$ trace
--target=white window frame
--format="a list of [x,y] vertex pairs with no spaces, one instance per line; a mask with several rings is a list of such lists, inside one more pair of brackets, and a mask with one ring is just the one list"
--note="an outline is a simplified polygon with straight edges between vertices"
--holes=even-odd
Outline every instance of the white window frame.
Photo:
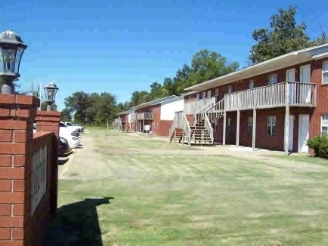
[[275,136],[276,134],[276,116],[268,116],[267,119],[267,135],[271,136]]
[[254,89],[254,80],[249,80],[248,87],[250,89]]
[[[326,134],[328,134],[328,118],[328,114],[325,114],[321,115],[321,122],[320,131],[323,135],[323,133]],[[326,132],[324,133],[323,131],[323,127],[327,128]],[[327,119],[323,119],[323,118],[327,118]],[[326,121],[327,121],[327,122],[323,122]]]
[[206,91],[203,91],[202,94],[202,99],[206,99]]
[[217,96],[219,95],[219,90],[220,89],[216,88],[214,93],[216,97]]
[[[322,62],[322,84],[328,84],[328,64],[328,60],[326,60]],[[325,81],[324,82],[324,77],[325,73],[327,77],[327,80]]]
[[232,92],[232,85],[229,85],[228,88],[228,93],[231,94]]
[[268,85],[272,85],[277,83],[278,82],[278,78],[277,73],[273,73],[275,74],[270,74],[268,77]]
[[252,134],[253,126],[253,117],[248,117],[247,120],[247,130],[248,134],[252,135],[250,134]]
[[200,100],[200,93],[197,93],[196,96],[196,100]]
[[211,90],[208,90],[207,93],[207,98],[211,98]]

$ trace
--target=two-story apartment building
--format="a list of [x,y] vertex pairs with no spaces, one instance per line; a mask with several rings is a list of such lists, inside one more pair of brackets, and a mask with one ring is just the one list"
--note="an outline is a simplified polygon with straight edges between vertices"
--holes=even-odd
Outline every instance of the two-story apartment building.
[[183,126],[176,128],[184,128],[185,136],[190,137],[192,133],[190,126],[201,122],[212,140],[224,144],[233,144],[267,149],[300,152],[309,152],[306,143],[307,139],[323,132],[328,133],[328,44],[309,48],[289,53],[240,70],[185,89],[195,91],[189,95],[185,95],[185,102],[184,113],[189,121],[189,127]]
[[129,109],[129,110],[116,114],[120,117],[117,119],[119,122],[119,124],[118,124],[121,131],[126,132],[134,132],[136,127],[136,117],[135,112],[133,109]]
[[166,132],[166,131],[162,126],[162,130],[160,130],[159,125],[160,127],[161,111],[161,105],[168,101],[177,97],[177,96],[173,95],[171,96],[166,97],[159,99],[154,100],[144,103],[143,103],[132,108],[131,109],[135,111],[136,115],[136,131],[140,132],[144,132],[145,130],[145,126],[149,126],[151,131],[156,134],[157,132],[161,134],[160,132]]

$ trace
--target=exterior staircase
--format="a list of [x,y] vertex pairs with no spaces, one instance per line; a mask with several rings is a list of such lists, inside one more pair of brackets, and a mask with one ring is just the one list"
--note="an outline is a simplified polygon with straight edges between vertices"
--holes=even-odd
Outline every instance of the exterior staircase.
[[191,133],[190,144],[193,145],[211,145],[211,147],[214,143],[213,139],[211,137],[211,132],[206,129],[205,124],[205,120],[200,120],[192,126],[190,127],[191,129]]
[[175,113],[175,117],[171,126],[169,135],[170,139],[170,142],[175,142],[192,145],[199,145],[203,146],[205,145],[210,146],[214,146],[214,131],[212,122],[216,122],[219,118],[223,116],[224,112],[224,99],[223,99],[215,103],[210,103],[206,104],[203,108],[194,113],[194,121],[192,126],[190,126],[183,111],[177,112]]

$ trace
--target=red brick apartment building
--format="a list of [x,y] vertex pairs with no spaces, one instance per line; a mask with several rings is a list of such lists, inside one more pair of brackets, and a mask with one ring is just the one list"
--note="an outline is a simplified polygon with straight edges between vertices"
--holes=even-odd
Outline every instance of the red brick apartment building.
[[122,131],[127,132],[135,131],[140,132],[145,132],[145,126],[149,126],[150,130],[154,135],[159,136],[168,136],[169,132],[174,116],[175,110],[183,110],[184,101],[184,97],[178,97],[173,95],[137,105],[129,110],[118,114],[119,115],[120,127]]
[[184,97],[185,104],[183,113],[190,126],[182,125],[183,119],[181,115],[179,120],[174,120],[172,126],[176,129],[182,129],[185,137],[191,139],[194,130],[200,123],[210,141],[224,144],[231,144],[274,150],[283,150],[287,152],[309,152],[306,141],[309,137],[313,137],[323,132],[328,133],[328,43],[323,45],[292,52],[240,70],[205,82],[185,89],[187,91],[192,90],[191,94]]
[[134,132],[136,129],[136,118],[135,111],[131,109],[117,114],[119,117],[118,119],[119,125],[120,130],[124,132]]

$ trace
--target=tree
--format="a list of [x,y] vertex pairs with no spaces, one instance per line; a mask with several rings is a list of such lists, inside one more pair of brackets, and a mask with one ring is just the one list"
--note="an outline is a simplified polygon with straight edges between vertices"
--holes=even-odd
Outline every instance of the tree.
[[70,121],[71,121],[71,115],[68,109],[66,108],[64,108],[61,113],[62,113],[61,116],[61,121],[65,122]]
[[100,94],[96,93],[90,93],[90,94],[80,91],[81,92],[76,92],[71,95],[64,100],[66,111],[70,114],[75,111],[74,118],[77,122],[98,125],[104,125],[107,121],[110,122],[116,118],[116,114],[121,111],[117,105],[116,98],[114,95],[106,92]]
[[157,82],[153,82],[150,86],[150,95],[151,99],[158,99],[162,97],[163,93],[162,89],[163,89],[161,84]]
[[[42,111],[46,111],[47,109],[48,103],[44,101],[44,102],[41,103],[41,109]],[[52,105],[52,111],[57,111],[57,104],[54,102]]]
[[152,99],[150,94],[148,93],[150,92],[144,91],[136,91],[132,93],[131,100],[131,107],[135,106],[140,104],[151,100]]
[[252,34],[253,39],[256,41],[256,44],[252,46],[249,57],[249,65],[251,65],[262,62],[287,53],[315,45],[320,44],[327,41],[325,34],[318,38],[313,41],[311,41],[309,36],[306,32],[306,24],[303,22],[299,24],[296,23],[295,17],[297,10],[296,6],[291,6],[286,9],[278,8],[278,13],[271,16],[270,19],[270,28],[263,28],[255,29]]
[[40,88],[40,83],[39,83],[36,81],[32,81],[30,85],[29,84],[29,89],[27,91],[23,91],[19,92],[21,94],[33,96],[39,98],[40,98],[41,94],[40,96],[40,92],[41,86]]
[[64,103],[66,108],[68,109],[70,113],[76,111],[75,118],[78,122],[85,123],[87,118],[87,110],[91,104],[92,102],[90,99],[90,95],[82,91],[79,91],[74,93],[70,96],[64,99]]
[[217,77],[233,72],[237,70],[240,65],[236,62],[229,63],[225,57],[216,52],[212,52],[205,49],[198,52],[194,55],[192,59],[191,66],[192,70],[190,74],[190,80],[187,86],[192,86]]

